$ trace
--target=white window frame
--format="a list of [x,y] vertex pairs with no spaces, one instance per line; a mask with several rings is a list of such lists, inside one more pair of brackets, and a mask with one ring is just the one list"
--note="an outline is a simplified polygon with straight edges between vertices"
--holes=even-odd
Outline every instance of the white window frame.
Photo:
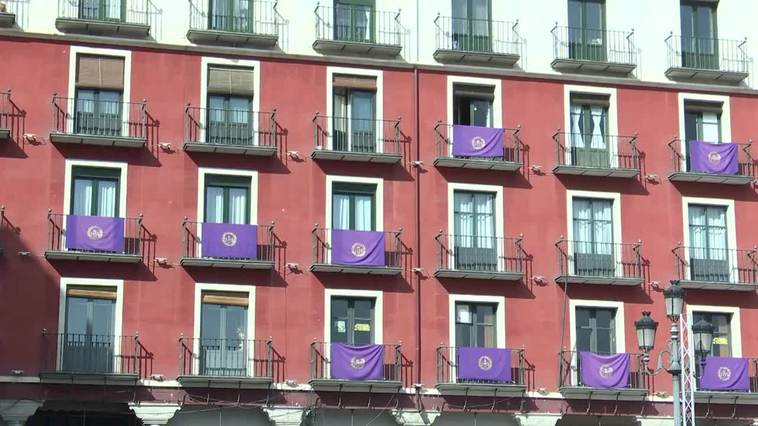
[[624,303],[619,301],[586,300],[578,299],[572,299],[569,301],[570,319],[569,323],[570,331],[570,350],[574,352],[570,361],[572,374],[571,376],[572,384],[577,385],[579,379],[578,372],[578,351],[576,347],[576,308],[598,308],[615,309],[614,324],[615,341],[617,354],[626,353],[625,319]]
[[[723,207],[727,208],[726,215],[727,237],[728,250],[733,250],[738,249],[737,243],[736,232],[735,201],[731,199],[690,197],[682,197],[683,233],[683,241],[685,261],[689,263],[689,250],[690,244],[689,225],[689,208],[690,204],[694,204]],[[738,278],[738,271],[732,266],[736,266],[737,259],[733,259],[729,258],[730,274],[730,281],[735,283]],[[685,269],[686,275],[685,279],[691,279],[691,265]],[[730,256],[729,251],[726,256]]]
[[[370,77],[376,78],[375,109],[377,122],[375,131],[377,141],[376,152],[381,154],[384,149],[383,143],[378,142],[383,140],[383,133],[384,129],[382,124],[384,119],[383,98],[383,70],[359,68],[328,66],[326,70],[326,116],[332,118],[334,115],[333,94],[334,90],[333,81],[334,74]],[[333,124],[331,119],[327,119],[327,146],[322,148],[330,150],[333,149],[333,136],[334,132],[332,128]],[[352,138],[348,136],[348,145],[350,150],[352,143]],[[348,107],[348,121],[351,116],[350,110]]]
[[[569,271],[574,271],[574,249],[573,245],[574,241],[573,228],[573,206],[574,198],[588,198],[606,200],[612,201],[613,236],[613,245],[619,244],[623,243],[621,213],[621,194],[617,192],[583,191],[584,190],[566,190],[567,216],[567,232],[566,232],[568,244],[568,265]],[[623,258],[622,248],[618,249],[614,246],[615,254],[615,263],[614,268],[618,277],[623,277],[624,269],[617,266],[621,264]]]
[[729,325],[732,342],[730,342],[732,357],[742,357],[741,325],[740,314],[740,308],[731,306],[701,305],[694,305],[686,304],[687,319],[691,322],[690,327],[692,326],[694,315],[695,312],[728,314],[732,316],[731,317]]
[[247,177],[251,179],[249,198],[250,220],[250,224],[258,224],[257,210],[258,196],[258,172],[253,170],[247,170],[198,167],[197,210],[197,225],[196,234],[201,248],[202,246],[202,225],[204,221],[205,193],[205,185],[206,175],[217,175],[241,177]]
[[[256,336],[255,331],[255,303],[256,299],[255,295],[256,287],[251,285],[205,283],[198,283],[195,286],[194,312],[193,323],[193,353],[198,355],[199,351],[201,326],[202,302],[202,293],[205,291],[216,291],[240,293],[247,293],[248,297],[247,322],[247,334],[246,338],[249,340],[255,340]],[[192,364],[192,374],[198,374],[199,370],[199,357],[193,357]]]
[[681,170],[686,170],[686,158],[685,154],[687,151],[685,129],[685,103],[688,101],[693,101],[708,102],[716,104],[721,104],[721,116],[720,121],[721,143],[732,142],[731,129],[731,120],[730,97],[719,95],[680,92],[679,92],[678,95],[678,121],[679,129],[680,151],[682,156],[681,165]]
[[[67,97],[71,99],[75,98],[76,89],[77,59],[78,55],[87,55],[106,56],[123,58],[124,62],[124,66],[122,102],[122,113],[127,115],[127,117],[122,117],[122,121],[128,120],[129,108],[129,104],[131,100],[131,65],[132,59],[130,50],[117,49],[97,48],[82,46],[71,46],[69,50],[69,73],[67,89],[68,91]],[[121,124],[121,136],[129,137],[129,126]],[[73,120],[66,120],[66,133],[73,133]],[[69,114],[73,115],[73,111],[68,111]]]
[[[503,187],[498,185],[473,184],[449,182],[448,185],[448,235],[454,235],[455,225],[455,220],[454,211],[455,207],[454,195],[455,191],[482,192],[495,193],[495,208],[494,212],[495,216],[495,244],[498,250],[497,254],[498,264],[499,265],[504,256],[504,211],[503,207],[504,203]],[[454,250],[450,250],[448,264],[451,269],[455,269],[455,257]]]
[[[494,87],[493,91],[492,114],[492,128],[503,128],[502,88],[500,79],[473,77],[454,75],[449,75],[447,78],[447,91],[446,95],[447,109],[447,123],[452,126],[454,121],[454,85],[461,84]],[[450,141],[448,149],[448,155],[452,155],[453,137],[452,133],[447,136]]]
[[[495,348],[506,349],[505,309],[505,296],[472,295],[468,294],[449,294],[449,307],[448,311],[449,333],[449,347],[454,348],[448,356],[453,357],[457,351],[456,338],[456,314],[455,307],[457,303],[483,303],[496,305],[496,323]],[[452,382],[457,382],[457,375],[456,366],[451,364],[450,367],[449,376]]]
[[[122,336],[123,324],[123,302],[124,298],[123,294],[124,280],[118,279],[84,278],[60,277],[60,283],[58,329],[58,340],[56,362],[56,371],[62,367],[57,362],[62,360],[61,352],[63,347],[62,342],[62,337],[66,330],[66,313],[67,291],[69,287],[84,286],[107,287],[115,287],[116,291],[116,298],[114,310],[114,357],[121,356],[121,340],[116,336]],[[114,359],[114,372],[119,374],[121,366],[117,359]]]
[[[618,115],[617,92],[616,88],[595,86],[571,85],[564,85],[564,128],[566,133],[571,133],[571,119],[570,115],[571,109],[571,95],[576,94],[585,94],[607,96],[609,101],[608,114],[608,136],[607,141],[610,157],[610,166],[613,168],[619,168],[618,154],[619,150],[618,143],[618,138],[614,137],[618,135]],[[566,164],[571,164],[571,154],[570,150],[566,150],[565,157]]]
[[206,118],[208,92],[207,88],[208,84],[208,70],[211,65],[252,69],[253,73],[253,97],[252,101],[253,121],[251,124],[253,129],[253,145],[259,145],[259,136],[257,131],[259,127],[260,96],[260,80],[261,68],[260,61],[252,60],[233,59],[214,57],[205,57],[201,57],[200,107],[201,111],[199,119],[200,125],[199,140],[205,143],[206,139],[205,135],[206,129]]

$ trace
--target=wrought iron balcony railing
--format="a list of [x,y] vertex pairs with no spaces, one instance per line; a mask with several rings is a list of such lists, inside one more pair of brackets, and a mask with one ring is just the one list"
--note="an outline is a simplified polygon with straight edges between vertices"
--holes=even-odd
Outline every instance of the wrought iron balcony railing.
[[[558,355],[559,361],[559,388],[573,387],[576,388],[591,388],[593,387],[582,383],[582,367],[580,353],[579,351],[562,350]],[[643,365],[643,354],[635,353],[629,353],[629,371],[628,384],[625,390],[647,390],[651,388],[652,380],[650,375],[646,374]]]
[[633,65],[637,65],[637,52],[634,43],[634,31],[621,31],[561,26],[556,25],[551,31],[553,37],[554,59],[559,60],[570,60]]
[[190,30],[227,32],[274,37],[278,36],[280,27],[285,21],[277,10],[277,1],[251,0],[244,2],[246,8],[235,9],[229,2],[222,2],[211,0],[189,0],[190,8],[189,18],[190,22]]
[[271,340],[238,339],[222,338],[218,339],[198,338],[190,338],[181,336],[178,341],[179,357],[179,376],[186,377],[197,376],[223,378],[273,379],[273,348]]
[[[376,256],[376,262],[364,265],[360,262],[352,263],[343,263],[341,259],[351,255],[364,256],[366,252],[371,250],[367,243],[363,244],[359,240],[341,248],[350,253],[334,253],[335,243],[334,232],[353,232],[344,230],[335,230],[328,228],[323,228],[316,225],[312,230],[312,255],[313,261],[312,270],[325,271],[331,271],[335,268],[344,272],[359,272],[364,269],[368,273],[382,274],[381,270],[387,270],[387,272],[398,272],[402,266],[402,252],[403,246],[400,238],[403,230],[393,231],[377,231],[371,233],[380,235],[384,245],[376,248],[381,251]],[[356,248],[356,243],[360,243],[361,248]]]
[[668,48],[668,64],[670,69],[683,68],[687,69],[708,70],[747,75],[749,73],[750,59],[747,53],[746,40],[730,40],[714,38],[683,36],[677,36],[670,34],[665,41]]
[[313,117],[314,158],[335,159],[345,159],[374,162],[396,162],[400,160],[402,153],[401,147],[402,135],[400,128],[400,119],[392,120],[384,120],[327,116],[318,114]]
[[[332,374],[332,359],[331,354],[332,350],[329,342],[312,342],[309,349],[310,369],[310,381],[336,380]],[[381,364],[382,373],[381,378],[377,381],[394,382],[403,382],[403,358],[400,344],[382,344],[383,350],[383,358]]]
[[616,243],[577,241],[560,239],[556,244],[559,266],[559,276],[558,281],[576,281],[580,278],[589,282],[606,283],[622,283],[628,280],[627,284],[632,285],[641,283],[643,276],[641,253],[641,242],[635,243]]
[[6,240],[7,236],[6,235],[8,231],[8,224],[6,221],[5,206],[0,205],[0,256],[4,255],[5,248],[7,244]]
[[459,378],[458,372],[459,360],[458,351],[459,347],[449,346],[439,346],[436,350],[436,380],[437,384],[449,384],[466,382],[470,383],[500,385],[516,385],[527,386],[527,364],[525,358],[525,349],[508,349],[511,353],[511,381],[504,382],[488,380],[463,380]]
[[21,128],[21,121],[25,116],[25,112],[15,104],[11,97],[11,91],[9,90],[4,92],[0,92],[0,140],[9,139],[16,130]]
[[508,22],[484,19],[458,18],[438,15],[434,22],[436,29],[436,50],[441,51],[454,51],[482,53],[513,56],[516,60],[523,55],[525,41],[518,32],[518,22]]
[[526,257],[523,247],[523,237],[515,237],[480,236],[457,234],[448,234],[441,232],[434,236],[437,248],[437,268],[436,276],[451,277],[459,277],[484,278],[491,275],[491,278],[506,278],[519,279],[523,274]]
[[326,40],[334,42],[395,46],[398,54],[403,45],[408,32],[400,22],[400,11],[381,11],[369,6],[340,4],[333,6],[318,5],[314,11],[316,19],[316,44],[320,40]]
[[677,181],[699,181],[717,183],[748,183],[753,180],[754,174],[754,160],[752,156],[752,140],[745,143],[735,143],[737,146],[737,173],[733,175],[728,175],[713,173],[705,173],[693,171],[689,151],[687,144],[678,138],[674,138],[668,144],[671,155],[672,167],[669,179]]
[[129,139],[140,140],[144,145],[147,135],[147,117],[145,101],[137,103],[131,102],[109,101],[87,99],[67,98],[54,95],[52,101],[52,116],[51,137],[54,138],[59,135],[74,135],[102,139]]
[[[254,252],[254,256],[246,257],[235,255],[228,256],[224,254],[214,255],[209,249],[203,250],[203,240],[211,237],[202,235],[202,223],[185,219],[182,224],[182,257],[183,261],[189,260],[190,264],[194,260],[198,265],[216,261],[237,264],[251,262],[266,264],[273,266],[275,254],[275,246],[274,225],[256,225],[255,238],[256,236],[256,246]],[[234,239],[235,243],[239,237],[235,235]],[[200,262],[204,260],[208,262]]]
[[454,125],[445,123],[438,121],[434,127],[434,131],[436,150],[436,157],[435,164],[442,166],[469,168],[489,168],[499,170],[518,170],[524,162],[525,147],[520,138],[521,128],[504,128],[502,142],[502,155],[493,157],[462,157],[453,155],[453,146],[454,142],[453,131]]
[[[45,257],[59,259],[72,259],[135,262],[141,261],[142,255],[142,245],[145,241],[147,233],[142,224],[142,214],[135,218],[119,218],[88,216],[79,216],[53,213],[50,209],[48,213],[48,226],[46,252]],[[86,222],[93,219],[92,223]]]
[[556,161],[555,172],[561,174],[576,174],[602,176],[632,177],[638,175],[640,170],[640,153],[637,146],[637,135],[629,136],[607,135],[598,135],[578,133],[567,133],[558,131],[552,136],[555,143]]
[[675,262],[676,277],[683,287],[696,288],[729,289],[751,291],[758,287],[758,248],[748,249],[738,249],[695,247],[687,247],[679,245],[672,250]]
[[185,109],[184,122],[184,142],[186,150],[207,151],[219,150],[224,151],[228,148],[230,152],[243,151],[247,149],[254,150],[260,150],[275,153],[277,145],[277,138],[280,134],[276,117],[276,111],[264,112],[246,110],[207,108],[194,107],[187,105]]
[[148,378],[151,369],[152,355],[141,343],[138,336],[125,336],[94,334],[50,333],[43,329],[42,337],[43,341],[41,375],[45,376],[59,374],[74,375],[118,375],[133,376],[137,378]]
[[92,21],[108,23],[120,23],[145,26],[150,26],[150,15],[154,7],[150,0],[58,0],[58,10],[57,15],[59,19]]

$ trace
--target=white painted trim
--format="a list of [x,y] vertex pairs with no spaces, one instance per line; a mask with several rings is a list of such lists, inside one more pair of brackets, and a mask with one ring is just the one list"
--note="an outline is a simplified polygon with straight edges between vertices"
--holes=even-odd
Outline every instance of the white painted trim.
[[[375,107],[377,123],[376,127],[377,143],[376,151],[379,153],[383,152],[384,144],[377,142],[383,140],[383,134],[384,128],[382,124],[384,119],[383,98],[383,70],[346,67],[327,66],[326,73],[326,116],[332,117],[334,113],[333,108],[333,74],[352,75],[374,77],[376,81]],[[327,120],[328,138],[326,149],[332,149],[332,137],[333,133],[332,126],[332,120]]]
[[[60,282],[59,305],[58,328],[59,337],[58,351],[62,350],[62,340],[60,336],[66,332],[66,306],[67,290],[69,286],[86,286],[115,287],[116,291],[114,326],[113,336],[122,336],[123,327],[123,304],[124,298],[123,294],[124,280],[119,279],[79,278],[65,277],[61,277]],[[114,337],[114,355],[120,355],[121,349],[121,341],[118,337]],[[114,361],[114,371],[119,373],[120,367],[120,363]],[[56,360],[62,359],[59,352]],[[56,370],[61,367],[56,364]]]
[[374,313],[374,344],[384,344],[383,329],[383,292],[379,290],[363,290],[341,289],[332,289],[326,288],[324,292],[324,340],[327,352],[329,346],[331,335],[331,301],[332,297],[344,297],[371,298],[375,300]]
[[[484,192],[495,193],[495,230],[496,244],[498,251],[497,258],[502,259],[504,255],[504,213],[503,206],[504,202],[503,187],[498,185],[473,184],[449,182],[447,198],[448,204],[448,227],[447,234],[451,235],[455,233],[454,204],[454,191]],[[454,253],[451,249],[448,261],[449,267],[453,268],[455,265]]]
[[458,294],[449,294],[449,346],[453,347],[456,346],[456,341],[455,326],[456,322],[455,313],[455,304],[460,302],[471,303],[487,303],[496,305],[496,338],[495,347],[500,348],[506,348],[505,300],[505,296],[497,296]]
[[[501,80],[497,79],[473,77],[454,75],[449,75],[447,78],[446,94],[447,116],[447,123],[451,126],[454,122],[454,84],[462,84],[488,86],[494,86],[493,100],[492,105],[492,128],[503,128],[503,104],[502,97]],[[447,136],[450,140],[449,149],[451,155],[453,143],[453,136],[452,133]]]
[[116,169],[120,169],[119,188],[119,210],[115,216],[125,218],[126,216],[127,188],[127,178],[128,164],[125,162],[99,161],[69,159],[65,159],[63,208],[62,211],[65,214],[71,214],[70,207],[71,207],[72,185],[72,168],[76,166],[106,168]]
[[[197,282],[195,288],[193,326],[193,353],[199,354],[199,341],[201,329],[202,295],[203,291],[217,291],[241,293],[247,293],[248,297],[247,322],[247,340],[254,340],[256,337],[255,324],[255,286],[249,285],[227,284],[201,283]],[[194,356],[192,366],[193,375],[199,371],[199,359]]]
[[614,318],[615,330],[616,353],[626,353],[625,342],[625,324],[624,303],[617,301],[587,300],[571,299],[569,304],[570,310],[570,347],[572,351],[576,349],[576,320],[575,315],[577,307],[604,308],[616,309],[616,313]]
[[[610,136],[616,136],[619,134],[618,129],[618,115],[617,92],[616,88],[594,86],[572,85],[566,84],[564,87],[564,132],[569,133],[571,130],[570,107],[571,103],[570,99],[572,94],[587,94],[608,96],[609,100],[608,117],[608,132]],[[618,167],[618,154],[619,150],[617,137],[608,139],[609,149],[611,152],[611,167]],[[566,150],[566,157],[567,164],[571,164],[570,150]]]
[[716,103],[720,103],[722,108],[720,121],[721,131],[721,142],[732,142],[731,129],[731,121],[730,96],[680,92],[678,95],[678,121],[679,129],[680,151],[682,155],[682,170],[686,170],[686,156],[683,154],[686,153],[685,118],[685,101],[700,101]]
[[739,307],[709,305],[693,305],[687,304],[686,306],[687,317],[692,323],[694,312],[723,313],[732,315],[729,325],[732,342],[730,342],[731,347],[732,357],[742,357],[742,352],[741,329],[740,311]]
[[[567,230],[566,234],[569,246],[567,247],[569,255],[568,264],[569,271],[573,271],[573,258],[574,248],[572,247],[574,239],[573,232],[573,202],[574,198],[588,198],[612,200],[613,238],[613,243],[618,244],[623,243],[622,232],[621,207],[621,194],[616,192],[582,191],[584,190],[566,190],[566,196]],[[620,265],[622,261],[623,250],[614,248],[616,256],[616,265]],[[620,267],[615,267],[618,276],[623,276],[624,270]]]
[[[262,69],[260,65],[260,61],[254,60],[231,59],[227,58],[209,57],[201,57],[200,106],[202,112],[207,106],[207,91],[208,71],[209,65],[214,65],[247,68],[253,69],[253,88],[254,92],[252,102],[252,109],[256,112],[260,112],[260,81]],[[200,128],[199,141],[205,141],[206,115],[201,113],[199,118]],[[258,114],[253,114],[253,129],[258,129]],[[254,144],[258,144],[258,133],[254,131]]]
[[[124,114],[128,114],[130,110],[128,106],[131,100],[131,50],[96,48],[81,46],[71,46],[69,50],[69,73],[67,89],[67,98],[74,98],[76,91],[76,87],[77,55],[82,54],[103,56],[120,57],[124,58],[124,75],[122,99]],[[67,120],[66,126],[66,130],[69,134],[73,132],[73,120]],[[129,126],[122,125],[122,136],[129,136]],[[69,114],[74,113],[69,110]]]
[[[689,218],[688,209],[690,204],[695,204],[726,207],[727,244],[729,250],[737,249],[735,207],[735,203],[733,199],[710,198],[690,197],[682,197],[683,233],[683,243],[685,260],[689,263],[689,248],[690,244],[689,237]],[[736,280],[738,272],[732,263],[738,260],[730,258],[730,280]],[[686,268],[686,279],[690,279],[690,268]]]

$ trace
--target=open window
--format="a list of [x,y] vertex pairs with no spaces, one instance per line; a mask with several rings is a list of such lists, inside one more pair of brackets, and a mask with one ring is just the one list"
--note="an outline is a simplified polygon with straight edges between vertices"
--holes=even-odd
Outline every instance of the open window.
[[380,131],[381,127],[377,118],[377,82],[375,77],[334,74],[333,79],[333,87],[332,150],[367,153],[381,152],[382,148]]
[[568,16],[569,56],[573,59],[603,62],[607,61],[606,44],[605,0],[568,0]]
[[489,127],[493,127],[493,103],[495,98],[494,93],[495,87],[486,85],[464,84],[454,83],[453,88],[453,125],[459,125]]
[[682,0],[680,8],[681,27],[682,33],[681,41],[682,59],[682,66],[687,68],[708,69],[719,69],[718,52],[718,43],[716,11],[718,2],[712,1],[698,1]]

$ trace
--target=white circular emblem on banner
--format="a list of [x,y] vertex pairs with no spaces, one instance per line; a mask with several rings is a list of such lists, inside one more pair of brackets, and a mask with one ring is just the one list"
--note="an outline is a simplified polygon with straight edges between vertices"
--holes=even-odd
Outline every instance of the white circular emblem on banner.
[[366,247],[363,243],[357,242],[351,246],[351,253],[356,257],[364,257],[366,254]]
[[223,233],[221,238],[222,242],[225,246],[232,247],[236,245],[237,243],[237,237],[235,233],[231,232],[226,232],[224,233]]
[[351,358],[350,363],[351,368],[358,370],[362,369],[366,366],[366,362],[365,358],[355,356]]
[[730,369],[727,367],[720,367],[717,372],[717,374],[718,378],[722,381],[728,381],[731,377],[732,373]]
[[481,356],[478,360],[478,366],[481,370],[486,371],[491,370],[493,366],[493,362],[491,358],[485,355],[486,356]]
[[486,146],[486,142],[483,138],[479,136],[476,136],[471,139],[471,144],[472,148],[476,150],[480,150],[484,148]]
[[614,368],[608,364],[604,364],[599,367],[598,372],[600,376],[604,378],[608,378],[612,376],[614,372]]
[[722,159],[722,158],[721,154],[715,151],[713,151],[708,153],[707,157],[709,161],[710,162],[716,164],[720,163]]
[[87,237],[91,240],[96,240],[94,241],[101,240],[104,236],[104,232],[101,227],[100,227],[96,225],[92,225],[87,228],[86,233]]

